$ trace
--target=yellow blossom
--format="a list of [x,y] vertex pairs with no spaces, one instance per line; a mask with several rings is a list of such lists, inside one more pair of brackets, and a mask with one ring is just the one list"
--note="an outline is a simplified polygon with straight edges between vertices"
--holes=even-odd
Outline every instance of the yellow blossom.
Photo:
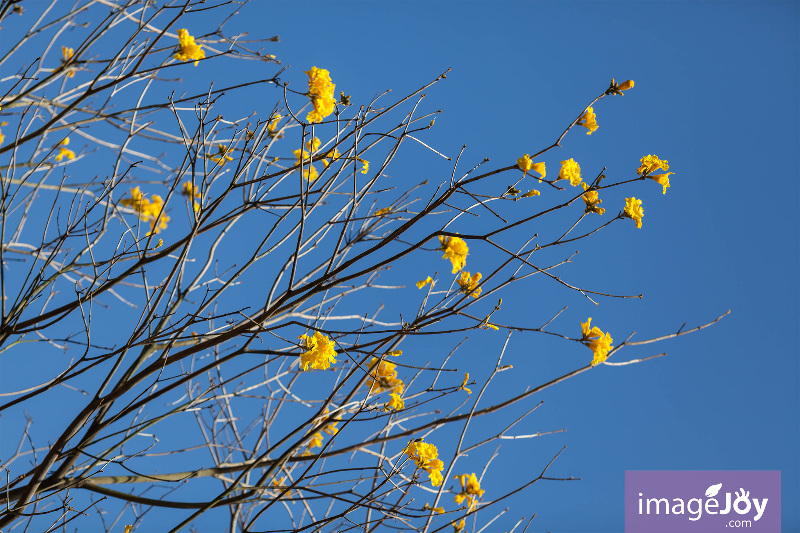
[[667,172],[663,174],[649,175],[645,177],[652,179],[658,183],[663,186],[663,194],[666,194],[666,190],[670,187],[669,176],[675,172]]
[[317,330],[312,336],[302,335],[297,339],[301,339],[304,347],[306,351],[301,354],[301,368],[305,371],[309,369],[319,369],[324,370],[337,362],[335,358],[337,354],[334,350],[335,343]]
[[622,82],[618,87],[619,90],[622,91],[628,90],[634,87],[634,81],[632,80],[629,80]]
[[626,80],[619,84],[612,78],[611,83],[605,94],[611,94],[624,96],[623,92],[630,89],[634,87],[634,80]]
[[[315,181],[319,175],[317,169],[308,161],[307,166],[303,166],[302,171],[302,176],[310,182]],[[295,164],[300,165],[311,158],[311,154],[305,149],[297,149],[292,152],[297,160]],[[313,152],[319,147],[320,143],[319,139],[316,137],[306,142],[305,147]]]
[[280,113],[276,113],[271,119],[267,126],[268,133],[271,137],[277,135],[276,131],[278,130],[278,126],[279,122],[283,117]]
[[[325,427],[323,429],[324,432],[332,436],[337,434],[339,430],[337,426],[341,419],[337,416],[336,418],[330,419],[325,423]],[[329,413],[329,409],[326,408],[322,416],[328,418]]]
[[643,209],[641,206],[642,201],[633,197],[629,198],[626,198],[626,205],[624,209],[623,216],[630,218],[634,220],[637,228],[641,228],[642,225]]
[[586,110],[579,118],[577,125],[582,126],[588,129],[587,135],[589,135],[598,129],[598,125],[596,121],[596,116],[594,112],[592,106],[586,108]]
[[556,181],[561,180],[569,180],[572,186],[578,186],[581,182],[581,170],[579,165],[573,158],[561,162],[561,169],[558,177]]
[[460,277],[457,281],[460,286],[460,290],[465,293],[474,298],[478,298],[482,291],[482,288],[477,286],[482,277],[482,273],[477,273],[471,276],[469,271],[461,271]]
[[303,455],[309,455],[312,449],[318,447],[323,447],[323,435],[319,432],[315,432],[312,436],[309,442],[306,447],[306,449]]
[[420,440],[410,441],[404,451],[405,455],[414,460],[417,468],[425,470],[429,475],[433,487],[439,486],[442,482],[443,478],[441,471],[444,467],[444,463],[438,459],[438,451],[435,445],[423,442],[420,438]]
[[316,169],[313,165],[309,165],[309,166],[303,169],[302,174],[304,178],[310,182],[315,181],[319,175]]
[[314,137],[310,139],[305,143],[305,149],[312,153],[317,151],[321,144],[320,138]]
[[645,176],[659,169],[669,170],[669,165],[667,160],[661,160],[655,155],[648,155],[640,159],[641,164],[637,171],[638,174]]
[[182,190],[181,194],[187,197],[191,200],[193,204],[193,208],[195,212],[199,211],[200,207],[200,203],[196,199],[201,198],[201,194],[197,189],[192,183],[191,181],[185,181],[182,186]]
[[604,208],[598,206],[602,201],[599,197],[597,190],[586,190],[590,188],[586,183],[582,183],[585,192],[582,197],[586,205],[585,212],[587,213],[592,212],[597,213],[601,215],[605,212]]
[[445,509],[441,507],[433,507],[429,505],[431,504],[425,503],[422,509],[425,510],[431,510],[431,511],[436,513],[441,514],[445,512]]
[[439,240],[441,245],[440,250],[444,251],[442,258],[446,258],[450,260],[452,264],[452,273],[455,273],[464,268],[469,249],[465,241],[459,237],[439,236]]
[[464,530],[466,526],[465,519],[462,519],[458,522],[453,524],[454,529],[454,533],[460,533]]
[[597,327],[591,327],[591,317],[589,317],[585,323],[581,323],[582,331],[582,342],[593,351],[593,359],[590,365],[595,366],[603,362],[608,358],[608,352],[614,347],[612,346],[613,340],[609,333],[604,333]]
[[482,497],[485,491],[480,488],[480,484],[475,474],[473,473],[456,476],[453,478],[459,480],[461,485],[461,492],[455,496],[455,503],[460,506],[466,498],[468,510],[471,511],[474,507],[475,502],[474,500]]
[[[72,60],[74,56],[74,52],[73,48],[62,46],[62,64],[65,66],[69,64]],[[66,72],[66,76],[71,78],[74,77],[75,73],[74,69],[68,69]]]
[[363,174],[367,174],[369,169],[369,161],[359,158],[358,157],[358,161],[362,163],[362,167],[361,172]]
[[234,159],[227,155],[229,148],[223,144],[219,144],[217,148],[219,152],[215,155],[206,155],[207,158],[216,163],[220,166],[223,166],[227,161],[231,161]]
[[133,187],[130,191],[131,199],[123,198],[120,202],[121,205],[133,209],[138,215],[140,219],[150,223],[151,230],[147,235],[156,234],[166,228],[170,218],[163,212],[164,208],[163,199],[158,195],[152,195],[152,200],[146,199],[138,187]]
[[390,208],[386,207],[376,210],[373,216],[381,217],[389,213],[390,213]]
[[397,392],[395,393],[402,394],[404,390],[404,383],[401,379],[397,378],[397,374],[396,365],[388,361],[380,361],[376,358],[372,358],[370,365],[372,368],[370,375],[372,379],[369,386],[373,394],[378,394],[384,391]]
[[540,195],[540,192],[536,190],[532,190],[526,193],[521,196],[523,198],[531,197]]
[[528,154],[524,154],[523,156],[517,159],[517,166],[522,170],[524,175],[531,171],[541,174],[539,181],[541,182],[546,175],[546,166],[544,162],[534,163]]
[[386,403],[383,409],[387,411],[392,410],[402,410],[405,406],[404,402],[398,393],[392,392],[390,395],[390,401]]
[[195,60],[194,65],[197,66],[199,59],[205,59],[205,53],[202,49],[202,46],[196,44],[193,36],[185,29],[179,29],[178,31],[179,45],[180,49],[174,56],[175,59],[179,61],[188,61]]
[[386,355],[395,357],[399,356],[403,354],[403,351],[401,350],[392,350],[388,352],[386,352]]
[[330,77],[330,73],[325,69],[319,69],[315,66],[310,70],[305,72],[309,78],[309,90],[307,94],[311,101],[314,108],[307,116],[308,122],[313,123],[320,122],[326,117],[332,114],[335,108],[336,100],[334,95],[335,87]]
[[69,144],[69,136],[59,143],[59,153],[55,157],[55,161],[60,162],[65,156],[69,160],[73,160],[75,157],[75,152],[65,147]]
[[464,379],[461,386],[460,386],[459,390],[463,390],[467,392],[469,394],[471,394],[472,390],[466,387],[466,386],[469,381],[469,373],[465,373]]
[[429,284],[434,284],[435,282],[431,276],[427,276],[427,278],[423,280],[417,282],[416,285],[418,289],[422,289],[424,287]]
[[333,161],[341,156],[341,155],[335,147],[325,155],[326,159],[321,160],[324,167],[327,168]]
[[133,526],[131,525],[126,525],[124,531],[124,533],[131,533],[133,529]]

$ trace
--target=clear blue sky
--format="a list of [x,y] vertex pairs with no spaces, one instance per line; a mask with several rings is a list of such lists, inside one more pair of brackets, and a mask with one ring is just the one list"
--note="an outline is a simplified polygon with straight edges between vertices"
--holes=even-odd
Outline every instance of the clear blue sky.
[[[563,274],[601,292],[644,295],[643,299],[599,299],[600,305],[546,284],[519,284],[528,291],[508,295],[496,322],[538,327],[564,306],[569,306],[552,328],[578,336],[579,322],[589,317],[620,341],[635,331],[635,341],[706,323],[730,309],[731,314],[709,329],[660,344],[621,351],[619,361],[665,352],[669,355],[636,366],[598,367],[539,395],[545,404],[528,418],[520,433],[566,429],[563,433],[504,444],[484,480],[485,500],[537,474],[562,447],[567,446],[548,474],[582,480],[542,482],[499,506],[511,508],[486,531],[508,531],[523,516],[537,515],[529,531],[598,533],[623,531],[623,483],[625,470],[782,470],[783,531],[800,531],[800,361],[797,347],[800,315],[799,156],[800,5],[796,2],[463,2],[269,2],[255,0],[227,25],[226,32],[249,31],[251,38],[281,36],[265,50],[292,67],[281,76],[302,91],[310,66],[329,69],[335,83],[359,105],[386,89],[403,96],[451,68],[446,80],[430,90],[424,104],[426,111],[443,110],[425,141],[452,157],[466,144],[464,169],[489,156],[491,166],[508,166],[524,153],[534,153],[551,144],[583,107],[606,88],[612,77],[637,83],[624,97],[606,98],[595,107],[599,128],[593,135],[571,132],[560,149],[545,155],[549,174],[557,174],[560,159],[576,158],[588,176],[606,167],[609,180],[632,178],[643,154],[655,154],[670,161],[672,186],[665,196],[654,182],[633,184],[645,210],[642,229],[615,223],[599,242],[576,245],[581,252]],[[587,363],[587,351],[540,335],[514,333],[505,360],[515,366],[498,380],[503,395],[518,393]],[[412,146],[390,168],[398,185],[449,180],[451,164]],[[205,89],[213,79],[272,75],[274,68],[253,62],[219,61],[185,69],[187,84]],[[460,353],[458,366],[480,381],[502,347],[506,334],[480,331]],[[220,99],[220,110],[267,115],[283,95],[278,89],[260,87],[251,99]],[[518,408],[486,422],[476,421],[475,428],[498,427],[520,413]],[[478,472],[491,451],[473,454],[463,465]],[[203,532],[225,527],[221,514],[197,530]],[[408,274],[396,268],[393,281],[408,283]],[[436,345],[420,361],[437,358]],[[478,248],[469,259],[481,267]],[[59,416],[43,405],[41,416]],[[429,272],[412,272],[413,282]]]
[[[283,78],[304,82],[298,72],[313,65],[329,69],[338,86],[360,103],[386,88],[403,95],[452,66],[447,81],[429,92],[427,107],[443,110],[430,137],[436,148],[453,156],[466,143],[468,162],[488,157],[499,166],[548,145],[589,100],[606,88],[610,78],[635,80],[636,86],[623,98],[606,99],[596,107],[600,129],[592,135],[571,134],[560,151],[545,158],[551,173],[561,158],[576,157],[585,169],[607,167],[609,176],[630,176],[642,155],[654,153],[668,160],[675,174],[666,197],[655,183],[635,189],[646,211],[642,230],[620,226],[606,235],[607,245],[586,248],[569,272],[613,293],[644,294],[643,300],[602,300],[599,308],[563,292],[539,293],[505,308],[507,320],[540,322],[563,305],[571,305],[562,324],[591,317],[621,338],[635,330],[640,339],[707,322],[730,309],[732,314],[710,329],[653,347],[621,352],[620,360],[668,351],[668,356],[641,365],[598,368],[541,395],[546,404],[532,417],[529,427],[544,431],[567,427],[567,432],[504,448],[504,459],[496,461],[484,484],[488,498],[522,467],[535,472],[563,445],[568,446],[551,473],[582,478],[578,482],[542,484],[510,503],[512,509],[489,529],[508,530],[520,516],[537,512],[533,531],[617,532],[623,529],[623,478],[625,469],[766,469],[783,471],[783,531],[800,531],[800,461],[798,339],[798,118],[798,4],[794,2],[394,2],[260,3],[247,8],[254,18],[235,21],[236,27],[282,36],[274,51],[293,70]],[[517,371],[503,385],[519,391],[553,376],[566,358],[568,367],[581,361],[576,353],[543,338],[514,336],[509,349]],[[502,344],[481,338],[464,358],[491,359]],[[408,179],[444,180],[446,167],[421,169],[408,161]],[[394,179],[404,179],[403,170],[393,169]]]

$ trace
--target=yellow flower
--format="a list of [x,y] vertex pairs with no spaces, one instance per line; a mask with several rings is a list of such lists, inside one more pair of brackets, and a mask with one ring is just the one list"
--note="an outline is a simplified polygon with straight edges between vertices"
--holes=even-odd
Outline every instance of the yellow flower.
[[531,159],[528,154],[524,154],[523,156],[517,159],[517,166],[522,170],[524,175],[531,171],[541,174],[539,181],[541,182],[546,175],[546,165],[542,162],[538,163],[534,163]]
[[300,357],[302,361],[300,365],[303,371],[307,371],[309,368],[325,370],[337,362],[335,358],[337,354],[334,350],[335,343],[317,330],[313,336],[303,335],[297,338],[302,340],[303,346],[306,350]]
[[[337,427],[338,424],[341,420],[341,418],[337,417],[327,422],[323,430],[327,434],[332,436],[337,434],[339,430]],[[325,419],[329,414],[329,409],[326,408],[325,412],[322,414]]]
[[471,511],[474,507],[474,500],[482,497],[485,491],[480,488],[480,484],[475,474],[473,473],[456,476],[453,478],[460,480],[461,486],[461,492],[455,496],[455,503],[460,506],[466,498],[468,510]]
[[573,159],[570,159],[565,161],[561,161],[561,169],[558,177],[556,181],[561,180],[569,180],[572,186],[578,186],[581,182],[581,172],[579,164]]
[[403,401],[399,394],[392,392],[390,395],[390,401],[384,406],[384,410],[388,411],[391,410],[402,410],[405,406]]
[[605,94],[609,94],[620,95],[624,96],[623,92],[630,89],[634,87],[634,80],[627,80],[619,84],[618,85],[612,77],[611,83]]
[[333,161],[341,156],[341,155],[335,147],[334,149],[325,154],[326,159],[321,160],[324,167],[327,168]]
[[418,289],[422,289],[424,287],[429,284],[434,284],[435,282],[431,276],[429,276],[425,279],[417,282],[416,285]]
[[670,187],[669,176],[675,172],[667,172],[663,174],[649,175],[645,177],[652,179],[658,183],[663,186],[663,194],[666,194],[666,190]]
[[133,526],[131,525],[126,525],[125,528],[124,533],[131,533],[133,529]]
[[279,121],[283,118],[281,114],[276,113],[271,119],[267,126],[268,134],[275,137],[278,126]]
[[201,193],[197,189],[192,183],[191,181],[185,181],[182,186],[182,190],[181,194],[187,197],[191,200],[193,204],[193,208],[195,212],[199,211],[200,207],[200,203],[196,199],[201,198]]
[[219,152],[215,155],[206,155],[207,158],[216,163],[220,166],[223,166],[227,161],[231,161],[234,159],[227,155],[229,148],[223,144],[219,144],[217,148]]
[[596,121],[596,116],[594,112],[592,106],[586,108],[586,110],[579,118],[577,125],[582,126],[588,129],[587,135],[589,135],[598,129],[598,125]]
[[585,193],[581,196],[586,205],[585,213],[593,212],[601,215],[605,212],[604,208],[598,206],[602,201],[599,197],[598,192],[595,190],[586,191],[590,187],[585,183],[582,184]]
[[311,152],[316,152],[319,148],[321,144],[320,138],[314,137],[307,141],[305,145],[305,149]]
[[461,519],[458,523],[454,523],[453,525],[454,529],[454,533],[460,533],[466,528],[465,519]]
[[386,361],[382,361],[378,364],[379,359],[373,358],[370,364],[373,369],[370,375],[372,379],[369,386],[373,394],[378,394],[384,391],[390,391],[402,394],[404,390],[404,383],[401,379],[397,378],[396,364]]
[[386,207],[379,209],[374,213],[374,216],[381,217],[389,213],[390,213],[390,208]]
[[[74,52],[73,48],[65,47],[67,46],[62,46],[62,64],[65,66],[71,62],[74,56]],[[66,76],[70,77],[70,78],[74,77],[75,73],[74,69],[68,69],[66,72]]]
[[205,59],[205,53],[202,49],[202,46],[195,43],[194,38],[186,29],[179,29],[178,32],[179,44],[180,50],[174,56],[175,59],[179,61],[188,61],[195,60],[194,66],[197,66],[199,59]]
[[138,187],[135,187],[130,190],[131,199],[123,198],[120,202],[121,205],[133,209],[138,215],[140,219],[150,223],[151,231],[146,235],[157,234],[161,230],[166,228],[170,218],[163,212],[164,206],[163,199],[158,195],[153,195],[151,200],[146,199]]
[[642,201],[633,197],[629,198],[626,198],[626,205],[624,209],[623,216],[630,218],[634,220],[637,228],[641,228],[642,225],[643,209],[641,206]]
[[421,440],[411,441],[404,450],[405,455],[414,460],[417,468],[425,470],[428,473],[433,487],[438,486],[442,483],[443,479],[441,471],[444,467],[443,462],[438,459],[438,451],[435,445],[424,442]]
[[641,164],[637,171],[638,174],[645,176],[659,169],[669,170],[668,160],[661,160],[655,155],[648,155],[640,159]]
[[[318,138],[314,137],[305,144],[306,149],[302,149],[293,150],[293,153],[296,159],[296,164],[299,165],[311,158],[311,155],[307,150],[316,151],[321,143]],[[302,169],[302,176],[310,182],[315,181],[319,175],[315,167],[309,162]]]
[[69,137],[62,140],[59,146],[59,153],[55,157],[55,161],[60,162],[65,156],[68,160],[72,160],[75,158],[75,154],[72,150],[65,148],[69,143]]
[[613,340],[609,333],[604,333],[597,327],[591,327],[591,317],[589,317],[585,323],[581,323],[582,331],[582,342],[593,351],[593,355],[592,366],[602,363],[608,358],[608,352],[614,347],[612,346]]
[[431,510],[431,511],[436,513],[441,514],[445,512],[445,509],[441,507],[433,507],[429,505],[431,504],[425,503],[422,509],[425,510]]
[[634,87],[634,81],[632,80],[627,80],[618,85],[618,90],[623,91],[628,90]]
[[310,182],[315,181],[319,175],[317,169],[313,165],[309,165],[309,166],[303,169],[302,174],[304,178]]
[[446,258],[450,260],[452,264],[452,273],[455,273],[464,268],[469,249],[465,241],[459,237],[439,236],[440,243],[441,245],[440,250],[444,251],[442,258]]
[[471,276],[469,271],[462,271],[459,279],[457,280],[461,291],[477,299],[482,292],[482,288],[477,286],[482,277],[482,273],[477,273]]
[[335,87],[330,77],[330,73],[325,69],[319,69],[314,66],[310,70],[305,72],[309,78],[309,90],[307,94],[311,101],[314,108],[307,116],[308,122],[313,123],[320,122],[326,117],[332,114],[335,108],[336,100],[334,95]]
[[459,390],[463,390],[465,391],[469,394],[471,394],[472,390],[466,387],[466,386],[469,380],[469,373],[465,373],[464,379],[461,386],[460,386]]
[[361,171],[362,174],[366,174],[368,173],[369,165],[369,161],[359,158],[358,157],[358,161],[359,161],[363,164]]
[[531,197],[540,195],[540,192],[536,190],[532,190],[526,193],[521,196],[523,198]]
[[306,448],[304,455],[309,454],[312,449],[318,447],[323,447],[323,435],[319,432],[315,432],[312,436]]
[[403,351],[401,350],[391,350],[393,351],[386,352],[386,355],[395,357],[399,356],[403,354]]

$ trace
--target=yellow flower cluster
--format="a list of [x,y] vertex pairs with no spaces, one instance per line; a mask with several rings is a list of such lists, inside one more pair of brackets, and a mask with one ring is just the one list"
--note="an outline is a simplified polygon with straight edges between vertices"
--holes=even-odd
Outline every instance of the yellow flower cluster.
[[180,49],[174,56],[175,59],[179,61],[188,61],[195,60],[194,65],[197,66],[199,59],[205,59],[205,53],[202,49],[202,46],[196,44],[193,36],[189,34],[188,30],[184,29],[179,29],[178,31],[179,45]]
[[336,353],[334,349],[335,343],[317,330],[312,336],[304,335],[299,336],[306,351],[300,355],[300,365],[303,371],[311,369],[319,369],[324,370],[329,368],[331,364],[336,364]]
[[441,485],[443,478],[441,471],[444,467],[444,463],[438,458],[438,451],[435,445],[423,442],[422,440],[410,441],[404,451],[405,455],[414,460],[417,468],[425,470],[429,475],[431,483],[434,487]]
[[392,392],[390,395],[390,401],[386,403],[383,409],[387,411],[392,410],[402,410],[405,406],[404,402],[401,397],[398,393]]
[[460,291],[474,298],[478,298],[482,292],[482,288],[477,286],[483,275],[479,272],[471,276],[469,271],[462,271],[459,279],[457,280],[460,287]]
[[442,257],[450,260],[452,264],[452,273],[454,274],[465,267],[466,259],[469,249],[465,241],[459,237],[439,236],[439,240],[441,245],[440,249],[445,253]]
[[397,372],[395,364],[388,361],[381,361],[379,364],[379,358],[372,358],[371,365],[374,369],[371,374],[371,379],[370,388],[373,394],[377,394],[384,391],[390,391],[402,394],[404,390],[404,383],[401,379],[397,378]]
[[191,181],[186,181],[182,186],[182,190],[181,194],[185,196],[192,201],[194,211],[198,212],[201,206],[199,201],[197,200],[201,198],[201,193],[197,189],[192,183]]
[[464,474],[453,477],[459,480],[461,485],[461,492],[455,496],[455,503],[460,506],[466,498],[468,511],[472,511],[474,509],[475,499],[482,497],[485,492],[486,491],[481,489],[480,484],[474,472],[471,474]]
[[541,174],[539,181],[541,182],[546,175],[546,165],[544,162],[534,163],[528,154],[524,154],[523,156],[517,159],[517,166],[523,171],[523,175],[527,175],[528,172],[532,171]]
[[320,122],[326,117],[332,114],[335,108],[336,100],[334,94],[335,90],[335,86],[332,82],[329,71],[325,69],[319,69],[315,66],[310,70],[305,72],[309,78],[308,82],[309,86],[308,96],[311,100],[314,110],[308,113],[307,117],[308,123],[315,123]]
[[[65,67],[71,62],[74,56],[74,52],[73,48],[62,46],[62,65]],[[66,72],[66,76],[70,78],[74,77],[75,73],[75,69],[69,68]]]
[[218,151],[217,154],[209,154],[205,156],[213,162],[217,163],[219,166],[223,166],[227,161],[231,161],[234,159],[227,155],[230,151],[229,147],[223,144],[219,144],[217,148]]
[[641,228],[642,225],[643,209],[641,206],[642,201],[633,197],[629,198],[626,198],[626,205],[623,212],[623,216],[630,218],[634,220],[637,228]]
[[59,153],[55,157],[55,161],[60,162],[65,157],[69,160],[73,160],[75,157],[75,152],[65,147],[69,144],[69,136],[60,142],[59,147]]
[[123,198],[120,202],[121,205],[128,207],[136,211],[140,219],[150,223],[151,231],[146,235],[157,234],[162,230],[167,228],[167,224],[170,219],[164,212],[164,203],[162,197],[158,195],[152,195],[152,200],[146,199],[138,187],[133,187],[130,191],[131,198]]
[[596,121],[596,115],[593,110],[593,107],[589,106],[586,110],[579,118],[577,125],[582,126],[588,129],[587,135],[589,135],[598,129],[598,125]]
[[656,155],[648,155],[640,159],[641,164],[637,171],[637,173],[644,177],[652,179],[663,186],[663,194],[666,194],[666,190],[670,187],[669,176],[675,172],[667,172],[663,174],[651,175],[652,172],[661,169],[666,171],[669,170],[669,165],[667,160],[660,160]]
[[561,162],[561,169],[558,177],[556,181],[561,180],[569,180],[572,186],[578,186],[581,182],[581,170],[579,165],[573,158]]
[[591,317],[589,317],[585,323],[581,323],[582,331],[582,342],[593,351],[593,355],[592,366],[602,363],[607,359],[608,353],[613,347],[613,340],[608,332],[604,333],[597,327],[591,327]]
[[601,215],[605,212],[604,208],[598,206],[602,201],[599,197],[597,190],[587,190],[590,187],[584,182],[582,185],[585,192],[582,197],[586,205],[585,212],[587,213],[592,212],[597,213]]

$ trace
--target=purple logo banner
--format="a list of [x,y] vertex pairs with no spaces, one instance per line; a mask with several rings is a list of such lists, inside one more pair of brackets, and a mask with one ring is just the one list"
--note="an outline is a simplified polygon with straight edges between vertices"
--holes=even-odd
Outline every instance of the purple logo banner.
[[750,533],[781,533],[781,482],[780,471],[625,471],[625,533],[733,533],[740,528]]

